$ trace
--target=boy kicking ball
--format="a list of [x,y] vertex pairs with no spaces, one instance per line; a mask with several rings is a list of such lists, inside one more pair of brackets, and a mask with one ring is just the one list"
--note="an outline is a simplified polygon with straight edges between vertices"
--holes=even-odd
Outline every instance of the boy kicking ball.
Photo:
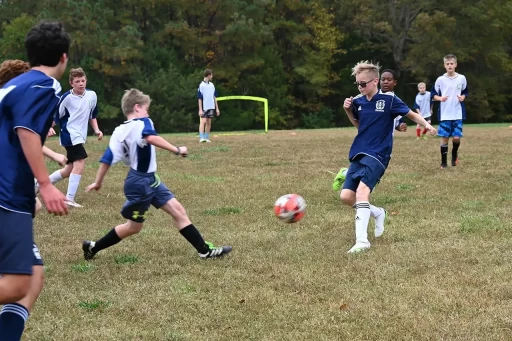
[[127,90],[122,99],[122,110],[128,120],[115,129],[109,142],[109,146],[100,160],[101,164],[96,176],[95,182],[87,187],[86,191],[99,190],[102,186],[105,176],[111,165],[121,161],[130,167],[124,186],[126,201],[121,211],[122,216],[128,220],[124,223],[117,226],[100,239],[96,241],[84,240],[82,246],[85,260],[91,260],[98,252],[114,245],[124,239],[141,231],[146,218],[146,214],[151,205],[162,210],[170,215],[180,233],[197,251],[200,258],[214,258],[222,256],[232,251],[232,246],[215,247],[210,243],[205,241],[197,229],[191,222],[184,208],[174,195],[160,180],[157,174],[156,147],[167,150],[178,156],[187,156],[187,148],[174,146],[158,135],[149,116],[150,97],[136,89]]

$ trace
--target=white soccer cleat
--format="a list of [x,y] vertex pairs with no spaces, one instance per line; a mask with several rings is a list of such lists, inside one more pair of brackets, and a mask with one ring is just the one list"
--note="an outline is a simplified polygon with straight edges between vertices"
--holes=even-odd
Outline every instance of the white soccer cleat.
[[213,142],[211,140],[207,139],[205,139],[205,142],[209,143]]
[[352,254],[362,252],[368,250],[370,247],[370,243],[363,243],[359,242],[361,243],[357,243],[346,253]]
[[84,207],[83,206],[79,204],[74,201],[70,200],[65,200],[65,204],[69,207],[80,208]]
[[380,215],[376,217],[375,218],[375,229],[374,234],[377,238],[382,236],[384,232],[385,228],[384,226],[387,214],[387,212],[385,209],[381,208],[379,209],[382,211]]
[[202,143],[206,142],[206,139],[200,139],[199,142]]

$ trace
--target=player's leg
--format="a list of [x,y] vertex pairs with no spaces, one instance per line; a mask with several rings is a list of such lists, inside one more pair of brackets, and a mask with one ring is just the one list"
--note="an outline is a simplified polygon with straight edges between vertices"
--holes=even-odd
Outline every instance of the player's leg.
[[419,124],[417,124],[416,129],[417,140],[419,140],[421,136],[421,130],[422,126]]
[[83,207],[75,202],[75,198],[85,167],[85,160],[88,156],[83,144],[79,144],[73,146],[69,148],[68,158],[68,162],[72,162],[72,168],[71,172],[69,176],[68,188],[66,196],[66,204],[71,207]]
[[454,120],[453,123],[452,144],[452,160],[451,162],[452,166],[457,166],[459,162],[458,157],[458,152],[460,145],[461,137],[463,137],[462,127],[463,125],[462,120]]
[[198,142],[205,142],[205,133],[206,119],[204,116],[206,113],[205,114],[204,112],[203,117],[200,117],[199,132],[200,137],[200,141]]
[[209,136],[211,129],[211,124],[212,120],[211,116],[212,114],[210,109],[209,111],[209,116],[204,120],[206,120],[205,133],[205,138],[206,142],[212,142],[209,140]]
[[441,169],[447,168],[448,141],[451,135],[451,131],[452,129],[451,125],[451,121],[440,121],[439,123],[438,132],[438,136],[441,137],[440,147],[441,157]]
[[68,160],[67,165],[63,168],[54,172],[50,175],[50,181],[54,184],[66,178],[70,177],[70,175],[73,169],[73,162],[75,159],[75,151],[74,146],[65,146],[66,152],[66,156]]
[[36,257],[32,269],[32,273],[30,287],[27,294],[20,300],[14,303],[4,305],[0,313],[0,335],[2,339],[7,341],[12,340],[20,340],[24,330],[26,322],[32,309],[44,286],[44,270],[43,263],[36,245],[34,243],[34,257]]
[[4,304],[13,303],[21,299],[28,293],[30,286],[32,273],[33,253],[32,216],[28,214],[24,214],[10,211],[0,208],[0,219],[1,223],[0,234],[0,304]]
[[170,190],[162,183],[156,188],[156,194],[153,200],[152,205],[162,210],[171,215],[176,226],[181,235],[197,250],[198,254],[201,258],[211,258],[220,257],[232,251],[232,246],[226,246],[216,247],[211,243],[205,241],[200,233],[193,223],[190,220],[185,209]]
[[[372,215],[372,208],[369,201],[370,197],[370,194],[383,175],[385,170],[383,166],[374,159],[370,157],[363,157],[360,161],[359,169],[355,174],[356,178],[359,178],[359,183],[355,195],[355,207],[356,211],[355,220],[356,244],[349,250],[349,253],[354,253],[366,250],[370,247],[367,231],[370,217]],[[380,233],[378,236],[382,235],[384,229],[383,224],[385,217],[385,210],[380,208],[374,207],[373,209],[380,211],[376,218],[376,236],[378,233],[378,228],[379,222],[377,222],[378,218],[382,217],[382,224]]]

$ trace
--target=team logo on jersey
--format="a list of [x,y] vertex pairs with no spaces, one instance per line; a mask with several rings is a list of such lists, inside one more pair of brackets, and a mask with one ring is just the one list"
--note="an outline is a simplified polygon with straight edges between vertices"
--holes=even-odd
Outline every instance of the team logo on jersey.
[[457,85],[457,89],[462,89],[462,84],[460,83],[458,84]]
[[92,109],[94,106],[94,100],[89,100],[89,107]]
[[376,103],[376,107],[375,111],[382,112],[384,111],[385,105],[385,101],[383,100],[378,100]]
[[361,111],[362,109],[360,105],[358,108],[358,111]]

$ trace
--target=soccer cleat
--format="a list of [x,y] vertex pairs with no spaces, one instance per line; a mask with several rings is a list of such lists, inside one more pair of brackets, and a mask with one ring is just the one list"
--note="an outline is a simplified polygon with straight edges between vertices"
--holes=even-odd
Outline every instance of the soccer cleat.
[[459,160],[457,157],[456,159],[452,159],[452,166],[457,166],[459,164]]
[[206,142],[206,139],[200,139],[199,142],[202,143]]
[[69,207],[80,208],[84,207],[83,206],[79,204],[74,201],[67,199],[66,201],[65,199],[65,204]]
[[351,254],[358,253],[368,250],[370,247],[370,243],[356,243],[347,253]]
[[334,180],[332,187],[334,191],[336,191],[340,190],[346,178],[346,174],[348,170],[347,168],[341,168],[337,174]]
[[428,140],[426,133],[425,135],[424,133],[422,137],[424,140]]
[[420,140],[420,139],[419,135],[417,138],[416,136],[416,140]]
[[381,237],[384,232],[384,226],[387,216],[387,212],[385,209],[381,208],[380,208],[382,212],[379,216],[375,217],[375,229],[374,234],[376,238]]
[[207,139],[205,139],[205,142],[209,143],[213,142],[211,140]]
[[95,245],[95,242],[93,241],[83,241],[82,244],[82,249],[84,253],[84,257],[86,261],[92,260],[94,257],[96,253],[92,251],[92,247],[93,249]]
[[443,169],[447,168],[447,164],[446,163],[442,163],[440,168]]
[[231,252],[232,250],[232,246],[229,246],[215,247],[212,243],[208,242],[204,242],[209,246],[209,250],[206,254],[198,253],[199,257],[203,259],[212,258],[216,258],[221,257]]

